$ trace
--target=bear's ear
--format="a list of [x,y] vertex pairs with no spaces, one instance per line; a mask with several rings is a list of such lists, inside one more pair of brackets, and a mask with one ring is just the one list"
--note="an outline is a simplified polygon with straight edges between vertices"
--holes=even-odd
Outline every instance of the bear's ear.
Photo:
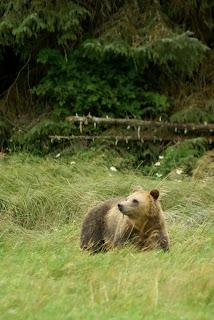
[[154,189],[150,191],[150,195],[155,199],[153,200],[157,200],[159,196],[159,190],[155,189]]
[[142,187],[138,185],[139,186],[134,186],[132,189],[133,194],[134,192],[143,191],[143,188]]

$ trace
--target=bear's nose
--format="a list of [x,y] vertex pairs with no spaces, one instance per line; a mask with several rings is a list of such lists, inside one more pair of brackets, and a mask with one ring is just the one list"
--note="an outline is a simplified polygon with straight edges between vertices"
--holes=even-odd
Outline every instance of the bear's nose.
[[122,212],[123,208],[123,205],[119,203],[118,205],[118,209]]
[[165,252],[168,251],[169,251],[169,245],[167,240],[163,240],[160,245],[164,252],[165,250]]

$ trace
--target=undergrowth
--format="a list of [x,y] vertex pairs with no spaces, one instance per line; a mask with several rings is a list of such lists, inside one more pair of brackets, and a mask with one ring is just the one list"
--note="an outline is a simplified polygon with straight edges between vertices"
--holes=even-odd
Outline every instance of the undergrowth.
[[159,161],[152,166],[146,166],[144,173],[152,175],[161,176],[165,176],[171,172],[176,169],[180,169],[183,173],[187,175],[191,175],[194,168],[198,159],[205,153],[208,147],[202,138],[195,138],[197,139],[192,139],[181,142],[176,143],[175,145],[170,146],[163,151],[159,157]]

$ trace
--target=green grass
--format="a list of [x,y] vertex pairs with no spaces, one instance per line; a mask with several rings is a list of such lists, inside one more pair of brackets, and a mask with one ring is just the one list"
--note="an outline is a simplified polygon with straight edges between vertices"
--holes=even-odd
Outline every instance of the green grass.
[[[213,319],[214,302],[213,255],[214,236],[213,231],[213,196],[214,182],[210,179],[199,181],[188,179],[180,181],[160,180],[144,177],[139,171],[131,169],[121,172],[111,172],[108,168],[116,162],[113,158],[80,156],[64,159],[43,159],[21,154],[0,159],[1,194],[0,200],[0,319],[28,319],[108,319],[191,320],[202,320]],[[167,216],[169,233],[171,240],[171,249],[168,254],[160,251],[140,252],[129,246],[105,254],[91,255],[80,251],[79,244],[80,224],[87,209],[103,199],[118,195],[128,194],[132,186],[141,184],[145,189],[159,187],[162,196],[161,201]]]

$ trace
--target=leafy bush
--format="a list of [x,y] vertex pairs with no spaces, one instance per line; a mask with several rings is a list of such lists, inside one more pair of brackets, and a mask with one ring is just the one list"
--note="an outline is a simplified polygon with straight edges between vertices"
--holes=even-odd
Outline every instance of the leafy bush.
[[47,74],[41,81],[39,85],[34,88],[33,92],[40,96],[44,96],[50,100],[53,105],[69,110],[72,114],[77,113],[81,115],[91,113],[97,116],[119,116],[117,117],[132,116],[139,117],[147,115],[156,117],[167,111],[169,104],[166,97],[157,93],[151,92],[146,92],[143,90],[141,80],[131,61],[104,60],[99,60],[95,63],[88,58],[79,50],[73,50],[69,52],[66,60],[59,51],[51,49],[46,49],[41,51],[38,57],[38,62],[49,66]]
[[159,176],[163,176],[169,174],[173,170],[178,168],[182,168],[183,172],[187,174],[191,174],[195,164],[197,160],[207,149],[206,141],[200,137],[195,139],[187,140],[168,147],[161,155],[159,160],[156,164],[151,167],[146,167],[145,170],[146,173],[153,174]]

